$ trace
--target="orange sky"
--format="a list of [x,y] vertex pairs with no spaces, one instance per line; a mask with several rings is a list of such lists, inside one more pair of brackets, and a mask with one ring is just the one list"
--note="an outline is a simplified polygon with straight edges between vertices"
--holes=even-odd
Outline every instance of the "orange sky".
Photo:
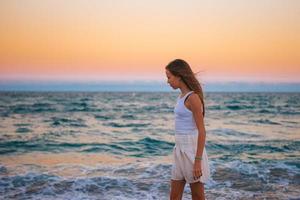
[[274,81],[300,81],[300,1],[290,0],[192,0],[188,1],[170,0],[159,1],[123,0],[118,1],[108,0],[28,0],[24,1],[12,0],[1,0],[0,5],[0,78],[4,80],[13,79],[58,79],[65,80],[69,79],[80,80],[131,79],[165,79],[164,66],[173,59],[182,58],[189,62],[194,71],[202,71],[202,80],[233,80]]

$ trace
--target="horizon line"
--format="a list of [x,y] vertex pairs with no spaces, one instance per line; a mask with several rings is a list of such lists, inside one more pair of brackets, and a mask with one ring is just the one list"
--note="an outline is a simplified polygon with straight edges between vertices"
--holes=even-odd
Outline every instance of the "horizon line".
[[[109,92],[122,91],[142,91],[147,92],[158,91],[173,91],[166,81],[132,81],[128,82],[120,81],[119,82],[113,81],[91,82],[0,82],[0,91],[87,91],[85,92],[92,91],[98,92],[105,91]],[[300,83],[285,83],[247,82],[231,81],[233,82],[207,82],[201,85],[204,91],[219,92],[296,92],[300,92]]]

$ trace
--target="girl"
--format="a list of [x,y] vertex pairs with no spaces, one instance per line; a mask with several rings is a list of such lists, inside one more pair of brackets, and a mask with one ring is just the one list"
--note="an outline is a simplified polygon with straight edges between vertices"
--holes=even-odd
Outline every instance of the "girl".
[[205,148],[205,142],[206,134],[204,124],[204,117],[205,113],[203,92],[201,87],[190,67],[188,63],[180,59],[176,59],[168,64],[166,67],[166,75],[168,80],[168,84],[174,89],[180,89],[181,95],[177,98],[177,102],[174,109],[175,117],[175,145],[173,151],[173,158],[174,160],[171,175],[171,185],[170,200],[177,200],[182,199],[184,188],[186,182],[190,184],[192,195],[192,199],[195,200],[205,199],[204,190],[204,184],[208,179],[210,175],[210,171],[208,161],[208,159]]

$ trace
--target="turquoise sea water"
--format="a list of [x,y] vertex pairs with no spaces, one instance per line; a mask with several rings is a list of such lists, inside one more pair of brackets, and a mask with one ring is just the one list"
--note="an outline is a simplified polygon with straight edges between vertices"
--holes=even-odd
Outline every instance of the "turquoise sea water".
[[[0,92],[0,199],[164,199],[168,199],[170,175],[172,159],[171,154],[174,143],[174,121],[173,110],[178,93],[172,92]],[[206,199],[300,199],[300,93],[241,93],[208,92],[205,97],[206,101],[206,115],[205,122],[207,134],[206,147],[212,173],[211,180],[205,185]],[[185,187],[184,199],[191,199],[189,187]]]

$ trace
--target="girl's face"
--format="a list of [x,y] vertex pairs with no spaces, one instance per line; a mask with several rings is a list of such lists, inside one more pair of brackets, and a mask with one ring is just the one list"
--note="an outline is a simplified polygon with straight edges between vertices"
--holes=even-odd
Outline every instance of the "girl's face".
[[180,84],[180,77],[173,75],[170,71],[166,69],[167,83],[174,89],[178,89]]

